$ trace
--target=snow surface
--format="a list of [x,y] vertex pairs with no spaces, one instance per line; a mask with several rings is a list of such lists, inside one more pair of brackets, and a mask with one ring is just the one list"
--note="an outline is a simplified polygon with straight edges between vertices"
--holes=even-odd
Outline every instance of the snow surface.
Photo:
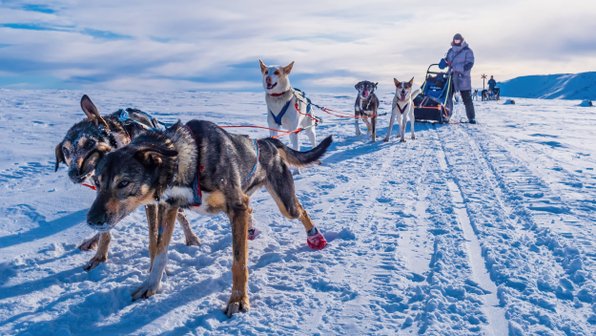
[[[65,167],[54,173],[54,147],[73,123],[83,117],[78,105],[82,91],[22,91],[0,90],[0,293],[0,335],[177,335],[181,334],[248,335],[413,335],[594,335],[596,321],[594,299],[594,224],[596,220],[596,114],[572,101],[516,99],[517,104],[506,106],[496,102],[476,102],[478,125],[416,123],[416,140],[370,143],[365,137],[354,137],[353,121],[327,116],[317,130],[320,138],[332,134],[335,140],[321,166],[311,168],[296,176],[298,197],[330,242],[323,251],[311,251],[306,245],[306,235],[300,223],[284,219],[266,192],[257,192],[252,198],[257,226],[263,233],[250,244],[249,288],[252,311],[228,319],[222,312],[231,290],[231,231],[224,215],[209,217],[187,212],[193,228],[202,241],[199,247],[185,247],[182,231],[177,228],[169,251],[168,275],[160,293],[146,300],[131,303],[130,293],[148,277],[147,231],[144,213],[139,209],[115,227],[109,261],[88,273],[81,268],[95,253],[76,250],[76,245],[95,233],[85,225],[85,215],[95,193],[68,180]],[[200,118],[223,124],[265,124],[266,112],[262,93],[143,93],[86,91],[105,114],[122,107],[139,107],[167,122]],[[311,95],[315,102],[338,110],[351,111],[354,97],[350,95]],[[381,99],[384,112],[390,107],[392,94],[383,94]],[[380,138],[385,133],[389,116],[380,119]],[[246,129],[245,133],[260,137],[268,135],[264,131]],[[459,110],[453,120],[457,121],[465,114]]]
[[497,85],[501,88],[501,96],[552,99],[587,99],[596,100],[596,72],[583,72],[585,73],[569,74],[535,75],[517,77]]

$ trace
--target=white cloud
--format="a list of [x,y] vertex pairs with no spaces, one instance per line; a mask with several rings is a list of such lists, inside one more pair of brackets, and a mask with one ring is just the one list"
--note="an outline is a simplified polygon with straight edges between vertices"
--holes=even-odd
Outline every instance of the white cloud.
[[[499,80],[532,73],[576,72],[592,70],[596,60],[593,32],[596,24],[592,17],[596,9],[596,2],[571,0],[564,3],[551,1],[417,1],[310,1],[295,2],[247,1],[238,2],[156,1],[98,1],[54,1],[46,3],[55,13],[40,13],[20,10],[18,4],[0,10],[0,47],[0,71],[15,74],[26,73],[28,81],[34,73],[73,82],[85,77],[81,84],[91,86],[124,86],[141,78],[152,87],[194,89],[199,87],[260,88],[260,79],[256,58],[262,58],[269,63],[297,62],[293,76],[305,76],[301,87],[343,88],[351,90],[355,79],[371,79],[390,87],[393,77],[421,79],[428,65],[438,61],[444,54],[454,33],[461,32],[476,53],[475,82],[479,86],[481,72],[493,73]],[[69,27],[66,31],[15,29],[5,24],[38,25],[42,28]],[[132,37],[127,39],[94,36],[84,32],[88,29]],[[246,68],[230,71],[230,67],[254,62],[254,69]]]

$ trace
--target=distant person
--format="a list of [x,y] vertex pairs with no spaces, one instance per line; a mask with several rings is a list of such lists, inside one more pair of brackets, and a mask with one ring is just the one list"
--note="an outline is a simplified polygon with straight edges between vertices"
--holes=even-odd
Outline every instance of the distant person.
[[494,92],[494,90],[496,87],[497,82],[495,80],[492,74],[488,82],[488,87],[490,92]]
[[451,114],[453,112],[453,101],[452,97],[454,92],[460,92],[463,101],[465,106],[467,117],[470,123],[475,124],[475,111],[471,96],[471,70],[474,64],[474,54],[461,34],[458,33],[454,35],[451,46],[446,55],[439,63],[439,67],[443,69],[448,66],[450,67],[449,71],[452,77],[452,81],[453,85],[448,95],[447,106]]

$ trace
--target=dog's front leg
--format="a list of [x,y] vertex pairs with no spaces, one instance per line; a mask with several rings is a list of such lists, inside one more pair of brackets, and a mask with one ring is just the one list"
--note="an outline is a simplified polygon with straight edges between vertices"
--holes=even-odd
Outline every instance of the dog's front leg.
[[152,204],[146,205],[145,209],[148,225],[149,245],[148,245],[150,260],[150,266],[149,271],[151,272],[156,251],[157,241],[157,236],[158,214],[159,210],[157,205]]
[[290,141],[294,150],[299,151],[300,149],[298,135],[297,133],[293,133],[289,135]]
[[192,230],[190,226],[190,224],[185,215],[182,209],[179,209],[179,211],[177,217],[178,221],[181,225],[183,229],[187,246],[198,246],[200,245],[200,241],[198,237]]
[[356,136],[360,136],[361,134],[360,128],[359,125],[359,119],[360,117],[357,110],[355,112],[355,122],[354,120],[355,128],[355,132]]
[[398,119],[400,123],[399,127],[400,133],[400,140],[401,142],[405,142],[405,137],[406,119],[406,114],[404,113],[400,115]]
[[375,142],[376,142],[376,126],[377,116],[377,112],[376,109],[373,113],[373,116],[371,117],[372,133],[372,141]]
[[411,139],[414,140],[415,138],[415,133],[414,129],[415,123],[415,118],[412,108],[409,113],[410,120],[411,134]]
[[100,233],[99,241],[99,245],[95,255],[83,268],[85,271],[89,271],[93,269],[102,263],[107,261],[108,255],[109,246],[111,239],[111,234],[108,232]]
[[384,139],[385,142],[389,141],[392,131],[397,111],[393,107],[391,114],[389,125],[386,136]]
[[226,315],[230,317],[234,314],[240,312],[247,312],[250,308],[248,294],[248,269],[247,265],[248,259],[248,237],[249,215],[248,196],[242,195],[241,199],[232,202],[228,202],[229,206],[228,213],[232,228],[233,247],[233,254],[232,275],[233,279],[232,292],[225,311]]
[[370,122],[369,121],[367,116],[366,115],[363,119],[363,121],[367,127],[367,135],[371,135],[372,133],[372,127]]
[[159,213],[157,237],[156,238],[156,244],[155,255],[150,273],[148,277],[142,285],[131,294],[134,301],[140,298],[147,298],[155,294],[160,289],[161,281],[167,262],[167,251],[172,235],[178,211],[178,207],[171,207],[167,206],[163,212]]
[[100,240],[100,233],[97,233],[92,237],[83,241],[78,247],[79,250],[84,251],[93,250],[97,248],[99,240]]

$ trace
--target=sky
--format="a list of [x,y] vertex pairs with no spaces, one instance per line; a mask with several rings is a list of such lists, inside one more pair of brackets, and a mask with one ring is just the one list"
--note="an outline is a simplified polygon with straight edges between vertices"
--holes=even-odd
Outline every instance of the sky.
[[283,65],[296,61],[291,76],[292,84],[307,91],[328,92],[350,92],[357,81],[364,80],[378,81],[381,88],[392,89],[393,78],[422,82],[427,67],[444,56],[455,33],[461,33],[475,53],[476,62],[472,73],[474,87],[482,86],[480,74],[494,75],[498,81],[524,75],[596,71],[596,1],[580,0],[556,1],[513,0],[485,1],[397,1],[345,0],[341,1],[303,0],[298,2],[282,1],[195,1],[103,0],[0,1],[0,88],[103,89],[142,91],[197,90],[229,90],[258,91],[262,89],[258,58],[267,64]]

